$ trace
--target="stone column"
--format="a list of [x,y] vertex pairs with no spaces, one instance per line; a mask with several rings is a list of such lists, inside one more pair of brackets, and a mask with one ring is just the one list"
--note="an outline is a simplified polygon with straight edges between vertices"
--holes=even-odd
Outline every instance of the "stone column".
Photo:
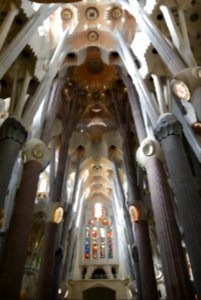
[[12,25],[13,21],[15,17],[19,12],[19,10],[14,3],[11,3],[9,12],[7,14],[2,24],[1,23],[0,32],[0,50],[3,46],[9,31]]
[[59,159],[58,169],[57,173],[55,186],[50,204],[51,206],[49,217],[45,226],[45,236],[43,244],[43,249],[42,253],[41,264],[39,274],[39,282],[37,294],[37,298],[42,300],[47,299],[51,299],[52,290],[53,282],[53,271],[55,258],[55,254],[56,248],[58,244],[58,231],[60,226],[61,226],[60,222],[55,222],[53,218],[53,214],[57,206],[63,207],[60,202],[62,190],[63,182],[63,178],[65,171],[69,142],[69,137],[68,130],[64,130],[62,137],[61,146],[60,150]]
[[[146,297],[147,297],[149,293],[149,298],[143,298],[149,300],[153,299],[153,300],[157,299],[157,293],[155,277],[152,256],[148,226],[148,222],[145,220],[143,220],[143,224],[141,224],[141,218],[135,224],[134,230],[139,233],[135,236],[136,244],[136,252],[138,252],[140,273],[141,289],[139,286],[139,294],[140,298],[145,289],[142,285],[142,282],[147,288],[149,285],[149,291]],[[132,205],[136,203],[141,202],[140,197],[140,192],[137,184],[137,180],[136,169],[131,147],[130,144],[129,128],[127,128],[123,125],[125,121],[122,111],[120,111],[121,107],[120,106],[120,101],[118,101],[118,95],[116,95],[116,101],[113,99],[114,104],[118,118],[120,124],[119,125],[121,133],[123,140],[123,149],[125,159],[126,171],[128,177],[128,181],[130,189],[130,194],[131,200],[129,204]],[[143,238],[148,246],[143,250],[139,247],[143,246],[141,238],[139,241],[136,239],[145,234],[149,234],[143,237]],[[148,254],[144,261],[151,259],[150,264],[145,267],[144,262],[139,260],[144,260],[144,257],[140,253]],[[151,267],[149,274],[153,277],[147,280],[147,267],[149,266]],[[145,225],[147,226],[147,230],[144,230]],[[141,132],[142,135],[143,128]],[[124,209],[128,209],[124,207]]]
[[165,21],[170,33],[173,42],[175,46],[185,62],[189,67],[196,66],[197,64],[192,51],[188,34],[187,25],[187,23],[185,19],[184,10],[179,7],[178,12],[178,20],[179,26],[178,26],[176,21],[171,10],[168,6],[164,5],[160,5],[160,9],[163,14]]
[[201,271],[200,267],[201,261],[201,220],[200,216],[201,212],[201,199],[197,189],[195,179],[192,174],[190,166],[186,156],[182,142],[182,129],[181,125],[173,114],[165,114],[160,118],[156,127],[155,133],[162,146],[164,153],[171,181],[176,198],[176,204],[178,208],[178,217],[184,232],[184,238],[187,248],[188,253],[189,255],[198,296],[201,297]]
[[150,40],[154,47],[158,52],[166,66],[169,70],[172,75],[174,75],[178,73],[183,69],[186,67],[186,66],[181,59],[177,52],[173,46],[169,44],[163,35],[154,23],[151,18],[145,10],[141,6],[137,0],[132,1],[130,0],[130,10],[129,10],[136,18],[140,25],[142,29],[146,34]]
[[41,263],[39,273],[38,285],[37,298],[42,300],[47,299],[52,299],[53,285],[54,285],[53,280],[53,274],[55,260],[57,257],[57,251],[56,253],[58,242],[58,234],[62,219],[63,219],[63,208],[60,202],[50,202],[49,207],[49,211],[46,225],[45,226],[45,230],[43,246],[43,250],[41,259]]
[[[60,88],[63,84],[66,77],[66,69],[59,72],[59,71],[62,67],[65,58],[65,54],[67,50],[65,46],[65,43],[67,38],[69,34],[69,29],[67,28],[63,33],[63,34],[59,41],[50,61],[48,69],[45,75],[36,90],[31,100],[27,105],[25,110],[23,114],[23,120],[27,127],[31,126],[33,118],[34,118],[36,111],[37,113],[38,108],[41,103],[41,99],[45,98],[43,106],[46,108],[48,104],[50,98],[46,96],[49,95],[52,85],[52,83],[54,79],[58,72],[58,77],[55,81],[56,83],[54,86],[53,92],[50,94],[53,95],[55,89],[55,94],[57,94],[61,92]],[[43,116],[42,117],[42,122],[40,123],[43,123]]]
[[133,84],[131,80],[127,74],[127,76],[120,70],[122,69],[118,69],[118,71],[119,75],[127,88],[128,95],[128,99],[130,104],[133,120],[134,123],[136,128],[136,131],[139,143],[140,143],[145,139],[147,135],[143,118],[141,108],[138,94],[136,88]]
[[27,22],[16,36],[8,46],[2,52],[0,56],[0,78],[2,78],[12,64],[24,48],[29,41],[32,35],[47,17],[59,7],[59,5],[48,5],[43,4],[39,9]]
[[30,81],[32,77],[32,76],[28,70],[25,71],[24,79],[22,84],[21,91],[17,100],[16,105],[14,112],[14,115],[20,118],[22,117],[22,114],[24,106],[26,102],[26,97]]
[[147,211],[146,207],[145,202],[141,201],[136,201],[133,206],[130,206],[130,210],[131,220],[134,225],[135,230],[135,234],[136,240],[138,244],[138,249],[141,251],[138,251],[139,260],[140,264],[139,263],[141,277],[141,281],[143,300],[157,300],[158,298],[157,288],[153,263],[151,244],[149,234],[149,229],[147,217]]
[[45,145],[39,140],[35,140],[28,141],[23,150],[24,168],[19,189],[17,190],[15,204],[6,242],[2,261],[0,285],[0,298],[6,300],[19,299],[19,296],[26,258],[27,252],[27,245],[29,233],[31,226],[32,216],[36,194],[39,175],[49,160],[49,153]]
[[15,162],[21,147],[26,140],[27,136],[27,132],[21,123],[14,118],[8,117],[4,122],[0,128],[0,179],[0,208],[2,209],[4,206],[4,201],[7,191],[12,172],[13,168]]
[[168,300],[183,299],[189,300],[194,299],[194,295],[190,281],[187,266],[187,264],[183,248],[182,248],[180,235],[176,220],[169,186],[167,182],[166,176],[161,159],[162,158],[162,154],[159,143],[158,143],[152,138],[147,138],[142,142],[137,154],[137,160],[142,166],[146,168],[150,192],[151,194],[152,204],[155,220],[157,234],[161,257],[162,265]]
[[67,211],[66,211],[63,225],[61,239],[61,244],[64,250],[66,249],[66,241],[68,232],[70,228],[70,225],[72,221],[73,213],[73,205],[75,204],[76,196],[77,191],[79,182],[80,174],[80,159],[78,158],[76,169],[74,184],[73,189],[72,197],[71,202],[68,206]]

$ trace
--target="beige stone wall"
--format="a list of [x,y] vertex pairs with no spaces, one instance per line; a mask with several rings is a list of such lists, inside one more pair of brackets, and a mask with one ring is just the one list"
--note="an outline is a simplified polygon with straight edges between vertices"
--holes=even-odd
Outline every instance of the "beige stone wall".
[[129,291],[128,286],[129,281],[125,279],[126,280],[110,280],[106,279],[104,280],[84,280],[70,281],[68,282],[69,286],[69,290],[68,299],[71,300],[75,299],[73,300],[83,299],[83,291],[90,288],[100,287],[104,287],[109,288],[116,291],[116,299],[131,299],[131,295]]

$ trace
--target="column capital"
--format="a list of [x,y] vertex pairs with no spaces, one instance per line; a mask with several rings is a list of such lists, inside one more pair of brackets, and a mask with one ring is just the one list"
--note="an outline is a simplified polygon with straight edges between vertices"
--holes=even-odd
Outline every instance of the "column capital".
[[8,117],[2,124],[0,128],[0,141],[7,139],[10,139],[17,142],[18,143],[22,146],[26,140],[27,136],[27,132],[25,128],[20,121],[19,122],[16,118],[10,117]]
[[161,147],[158,141],[156,141],[155,137],[146,137],[142,142],[136,153],[136,159],[139,165],[144,169],[146,168],[146,164],[147,160],[149,160],[150,157],[154,157],[158,159],[163,161],[163,155]]
[[156,127],[154,131],[155,137],[156,135],[157,140],[161,141],[166,138],[170,135],[176,135],[181,137],[182,135],[182,127],[180,123],[175,116],[171,113],[165,113],[167,114],[163,114],[158,120]]
[[32,139],[25,143],[25,144],[22,150],[22,152],[23,162],[26,163],[30,161],[35,161],[39,163],[44,168],[46,167],[50,160],[50,152],[45,143],[38,139]]

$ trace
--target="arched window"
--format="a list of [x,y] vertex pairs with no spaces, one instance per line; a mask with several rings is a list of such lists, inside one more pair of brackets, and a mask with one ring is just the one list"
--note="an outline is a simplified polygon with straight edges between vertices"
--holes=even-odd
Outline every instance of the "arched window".
[[110,224],[108,215],[106,210],[101,203],[97,202],[93,207],[91,211],[91,217],[88,221],[87,219],[87,224],[85,228],[85,240],[84,238],[85,246],[85,251],[84,255],[85,259],[109,259],[113,258],[113,234],[111,224]]

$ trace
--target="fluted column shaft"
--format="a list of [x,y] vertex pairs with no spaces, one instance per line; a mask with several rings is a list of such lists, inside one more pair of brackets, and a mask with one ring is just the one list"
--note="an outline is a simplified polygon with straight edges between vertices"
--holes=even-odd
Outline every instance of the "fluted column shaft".
[[149,234],[148,220],[139,220],[135,225],[135,230],[136,240],[138,244],[138,249],[140,249],[140,251],[138,251],[139,260],[140,264],[141,284],[142,288],[143,300],[157,300],[158,298],[156,282],[154,269],[153,265],[152,252],[150,239]]
[[23,126],[20,122],[13,118],[9,117],[4,122],[0,128],[0,184],[0,208],[2,209],[4,206],[4,202],[8,187],[12,172],[13,168],[15,162],[21,147],[25,141],[27,137],[27,132]]
[[174,213],[174,210],[171,198],[170,190],[167,181],[162,162],[158,159],[154,157],[149,157],[146,163],[146,168],[151,196],[155,220],[156,224],[156,228],[160,250],[163,270],[168,300],[183,299],[189,300],[194,298],[189,279],[189,275],[187,269],[187,263],[184,254],[184,250],[182,249],[180,236]]
[[157,138],[161,141],[171,181],[176,198],[176,202],[178,209],[178,217],[184,231],[184,237],[191,264],[198,296],[201,297],[201,271],[200,267],[201,261],[201,220],[200,216],[201,212],[201,201],[193,175],[182,144],[182,127],[173,114],[166,114],[160,118],[155,131]]
[[[17,190],[16,197],[15,206],[11,220],[3,256],[1,269],[0,292],[0,298],[6,300],[14,300],[19,299],[19,296],[26,258],[27,252],[27,244],[29,233],[31,226],[32,216],[36,194],[39,175],[44,166],[43,163],[47,161],[47,150],[41,142],[37,140],[30,144],[28,144],[24,155],[26,156],[27,162],[25,163],[22,177],[19,189]],[[33,153],[37,156],[44,155],[43,161],[34,158]]]

